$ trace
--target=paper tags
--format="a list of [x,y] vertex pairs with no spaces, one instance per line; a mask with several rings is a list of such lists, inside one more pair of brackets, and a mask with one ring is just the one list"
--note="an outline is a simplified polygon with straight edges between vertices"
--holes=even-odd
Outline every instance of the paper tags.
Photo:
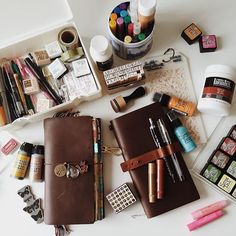
[[41,201],[42,200],[38,199],[35,200],[30,188],[28,185],[20,189],[17,193],[17,194],[23,198],[23,201],[28,205],[22,209],[31,215],[31,217],[38,223],[42,223],[44,219],[43,216],[43,211],[41,207]]

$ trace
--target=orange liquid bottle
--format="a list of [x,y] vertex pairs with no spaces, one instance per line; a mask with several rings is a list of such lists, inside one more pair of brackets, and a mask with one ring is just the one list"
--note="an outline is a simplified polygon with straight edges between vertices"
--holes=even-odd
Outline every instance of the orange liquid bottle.
[[153,99],[153,101],[158,102],[162,105],[168,107],[168,108],[177,112],[183,115],[188,116],[192,116],[195,110],[196,110],[196,106],[194,103],[187,101],[185,101],[177,97],[173,96],[172,97],[166,94],[155,93]]

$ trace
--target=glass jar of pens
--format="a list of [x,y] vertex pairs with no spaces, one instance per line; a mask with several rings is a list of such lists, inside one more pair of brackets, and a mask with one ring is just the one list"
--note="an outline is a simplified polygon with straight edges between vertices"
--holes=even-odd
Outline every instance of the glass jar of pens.
[[143,56],[149,51],[152,45],[153,37],[153,33],[155,26],[155,18],[156,4],[156,0],[130,0],[130,2],[124,2],[115,7],[111,13],[109,19],[109,25],[108,29],[113,49],[116,54],[123,59],[134,60]]

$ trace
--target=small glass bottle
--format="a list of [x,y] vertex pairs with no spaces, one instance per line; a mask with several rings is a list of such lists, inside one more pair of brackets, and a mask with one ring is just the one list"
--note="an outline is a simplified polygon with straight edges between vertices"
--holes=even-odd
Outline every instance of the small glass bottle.
[[43,174],[44,166],[44,146],[40,145],[35,145],[32,152],[30,164],[29,174],[29,178],[30,180],[35,182],[39,182],[43,181],[43,177],[44,173]]
[[97,35],[92,38],[90,45],[90,53],[93,60],[96,64],[99,70],[103,71],[107,70],[111,68],[113,64],[113,55],[112,48],[107,38],[101,35]]
[[190,134],[186,128],[187,127],[184,127],[182,123],[174,111],[169,111],[167,114],[168,117],[171,123],[171,125],[174,129],[174,132],[180,143],[183,148],[184,152],[188,153],[195,149],[197,146],[193,140]]
[[187,101],[185,101],[177,97],[173,96],[172,97],[166,94],[155,93],[153,99],[153,101],[158,102],[162,105],[167,107],[172,110],[173,110],[182,115],[188,116],[192,116],[196,108],[196,106],[194,103]]
[[25,142],[21,145],[21,146],[16,158],[13,169],[11,173],[12,178],[13,177],[21,180],[24,179],[30,160],[33,147],[33,144]]

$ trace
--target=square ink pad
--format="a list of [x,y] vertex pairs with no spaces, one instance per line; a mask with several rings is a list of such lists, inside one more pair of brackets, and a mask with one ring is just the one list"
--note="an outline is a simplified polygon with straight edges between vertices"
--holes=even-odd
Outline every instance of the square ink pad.
[[199,39],[202,33],[202,31],[193,23],[191,24],[182,31],[181,37],[190,45],[192,44]]
[[223,168],[225,167],[229,160],[229,157],[227,155],[220,151],[217,151],[214,155],[212,159],[211,160],[212,164],[213,163],[220,168],[224,169]]
[[230,193],[235,185],[236,181],[231,178],[228,176],[224,174],[220,180],[218,184],[219,187],[225,191],[225,192]]
[[222,150],[228,154],[232,156],[232,154],[233,156],[236,150],[236,142],[230,138],[227,137],[223,142],[220,148]]
[[230,137],[235,140],[236,140],[236,128],[234,128],[230,134]]
[[229,167],[228,166],[227,173],[228,173],[235,178],[236,178],[236,161],[232,161]]
[[232,196],[236,198],[236,188],[235,188],[232,194]]
[[212,52],[216,50],[217,48],[217,43],[216,36],[214,35],[202,35],[199,40],[199,44],[200,52],[203,53],[208,52]]
[[214,183],[216,183],[218,179],[221,174],[221,171],[212,165],[210,163],[207,168],[205,170],[203,174],[204,177],[210,181]]

